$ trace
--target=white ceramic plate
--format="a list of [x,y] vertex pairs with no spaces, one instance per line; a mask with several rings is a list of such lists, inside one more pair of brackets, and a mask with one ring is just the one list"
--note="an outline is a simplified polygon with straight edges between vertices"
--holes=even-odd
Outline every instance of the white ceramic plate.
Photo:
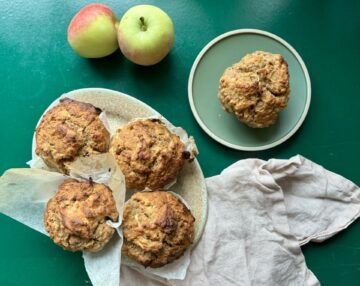
[[[69,98],[80,101],[90,103],[97,107],[101,108],[106,114],[110,127],[112,135],[118,127],[136,118],[154,116],[160,115],[157,111],[137,99],[123,93],[112,90],[99,88],[87,88],[85,89],[78,89],[62,95]],[[204,176],[196,158],[192,163],[185,164],[179,175],[177,182],[169,190],[181,196],[188,203],[195,218],[195,234],[193,246],[197,243],[201,236],[207,219],[208,201],[207,193]],[[43,114],[48,110],[58,104],[59,97],[45,110]],[[34,159],[35,155],[35,134],[34,132],[32,150]],[[127,258],[122,261],[126,264],[133,264]],[[40,122],[40,118],[37,124]]]

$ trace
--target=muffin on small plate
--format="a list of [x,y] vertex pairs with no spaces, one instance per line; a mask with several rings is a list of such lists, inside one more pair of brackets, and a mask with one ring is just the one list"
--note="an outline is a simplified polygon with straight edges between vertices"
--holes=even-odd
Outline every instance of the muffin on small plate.
[[110,144],[110,152],[115,158],[126,179],[126,185],[128,189],[133,189],[142,190],[146,188],[153,190],[157,190],[162,189],[175,180],[180,170],[186,161],[191,160],[192,155],[186,148],[180,137],[170,131],[160,119],[139,119],[132,121],[117,129],[116,133],[113,137]]
[[276,123],[278,117],[278,113],[286,107],[289,99],[290,90],[288,66],[282,55],[260,51],[256,51],[243,57],[239,62],[226,69],[220,80],[220,83],[218,96],[225,111],[234,113],[240,121],[253,128],[264,128]]
[[194,237],[194,218],[189,209],[185,206],[183,202],[172,193],[163,191],[156,191],[152,192],[137,192],[131,196],[124,206],[122,227],[124,236],[124,242],[122,252],[129,257],[146,267],[151,267],[155,268],[163,266],[177,259],[182,256],[188,247],[192,244]]
[[90,104],[77,101],[66,98],[60,100],[59,104],[49,110],[45,113],[36,129],[36,146],[35,153],[42,158],[48,166],[56,169],[62,173],[68,174],[66,163],[74,161],[78,156],[86,156],[92,154],[107,152],[110,140],[110,135],[103,123],[99,117],[101,110]]
[[109,219],[115,223],[119,216],[114,198],[110,189],[104,185],[88,181],[80,181],[73,179],[66,179],[59,187],[55,196],[48,201],[44,216],[44,221],[45,229],[53,241],[64,249],[72,251],[84,251],[96,252],[102,249],[110,239],[116,230],[107,223]]

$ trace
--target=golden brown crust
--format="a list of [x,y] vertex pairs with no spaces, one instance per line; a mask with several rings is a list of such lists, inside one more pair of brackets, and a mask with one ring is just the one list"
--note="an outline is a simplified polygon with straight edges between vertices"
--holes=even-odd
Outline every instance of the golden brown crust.
[[161,189],[175,179],[179,171],[188,157],[189,153],[185,151],[185,147],[178,136],[170,132],[163,123],[155,119],[145,119],[131,122],[118,129],[111,142],[110,147],[110,153],[112,153],[125,176],[127,188],[142,190],[147,187],[153,190]]
[[194,218],[191,213],[183,203],[175,196],[169,192],[159,191],[154,192],[137,192],[128,200],[124,207],[122,228],[124,236],[124,244],[122,249],[123,253],[146,267],[160,267],[173,261],[183,255],[185,251],[193,241],[194,235]]
[[67,179],[60,185],[58,190],[54,197],[48,201],[44,216],[44,222],[45,228],[52,240],[57,244],[67,250],[75,251],[84,250],[94,252],[101,250],[110,239],[114,233],[114,229],[105,222],[109,219],[115,222],[118,220],[118,214],[113,196],[111,190],[104,185],[86,181],[80,181],[73,179]]
[[240,62],[226,69],[220,80],[219,93],[218,95],[225,111],[235,113],[239,120],[251,127],[256,128],[261,128],[266,127],[275,123],[279,112],[287,106],[290,92],[288,66],[283,57],[279,54],[273,54],[261,51],[257,51],[243,57]]
[[36,154],[41,157],[48,166],[55,168],[64,174],[68,173],[66,163],[73,161],[77,156],[86,156],[90,154],[107,152],[110,140],[110,136],[99,116],[101,111],[90,104],[80,102],[66,98],[61,100],[58,105],[46,112],[36,130]]

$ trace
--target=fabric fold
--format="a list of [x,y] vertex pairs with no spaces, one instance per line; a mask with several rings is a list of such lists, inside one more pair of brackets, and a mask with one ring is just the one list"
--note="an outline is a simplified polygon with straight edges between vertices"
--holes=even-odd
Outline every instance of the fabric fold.
[[168,285],[172,286],[199,285],[240,285],[244,286],[267,285],[316,286],[320,284],[316,277],[307,267],[300,246],[310,240],[321,241],[330,237],[348,226],[360,215],[360,190],[356,185],[344,178],[331,172],[299,155],[286,160],[273,159],[266,162],[258,159],[248,159],[239,161],[228,167],[219,175],[206,179],[209,196],[209,209],[208,218],[202,238],[192,252],[190,265],[185,280],[161,280],[143,274],[126,266],[122,266],[123,285],[147,286]]
[[276,182],[280,186],[284,193],[284,200],[291,232],[295,235],[301,245],[308,243],[310,241],[320,242],[329,238],[347,227],[360,216],[360,188],[350,181],[339,175],[329,171],[307,159],[299,155],[286,160],[282,160],[272,159],[265,163],[261,168],[269,171]]

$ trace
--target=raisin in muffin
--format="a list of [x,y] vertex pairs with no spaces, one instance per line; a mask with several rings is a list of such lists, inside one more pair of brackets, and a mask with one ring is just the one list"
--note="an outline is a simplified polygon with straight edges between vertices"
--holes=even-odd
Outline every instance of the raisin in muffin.
[[227,112],[235,113],[239,120],[244,123],[253,128],[262,128],[267,127],[275,123],[278,117],[278,113],[286,107],[288,102],[290,91],[288,66],[283,57],[279,54],[273,54],[261,51],[257,51],[243,57],[240,62],[226,69],[220,80],[219,92],[218,95],[222,105]]
[[60,100],[60,103],[45,113],[36,130],[36,148],[35,153],[42,158],[48,166],[54,168],[63,173],[67,174],[68,172],[66,164],[73,161],[79,156],[86,156],[92,154],[107,152],[110,139],[110,135],[99,117],[101,110],[90,104],[76,101],[67,98]]
[[122,227],[124,236],[123,253],[146,267],[160,267],[173,261],[183,255],[185,251],[193,241],[194,235],[194,218],[191,213],[183,203],[175,196],[169,192],[159,191],[153,192],[137,192],[127,201],[124,207]]
[[101,250],[110,239],[114,233],[114,228],[107,224],[107,220],[111,220],[114,222],[118,220],[118,214],[115,201],[113,196],[111,190],[104,185],[91,182],[92,181],[80,181],[73,179],[67,179],[60,185],[58,190],[54,197],[50,199],[45,210],[44,221],[45,228],[54,242],[66,250],[76,251],[83,250],[93,252]]
[[147,187],[153,190],[161,189],[174,180],[186,160],[190,159],[190,153],[185,150],[185,146],[178,136],[170,132],[164,124],[159,119],[142,119],[128,123],[117,130],[110,144],[110,153],[112,153],[116,160],[125,177],[127,188],[142,190]]

